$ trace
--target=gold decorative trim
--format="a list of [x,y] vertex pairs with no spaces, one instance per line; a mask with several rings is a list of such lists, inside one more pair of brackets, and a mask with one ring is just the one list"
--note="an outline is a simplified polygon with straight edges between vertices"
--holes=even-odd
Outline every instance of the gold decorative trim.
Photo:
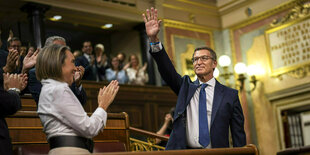
[[[204,26],[188,23],[178,21],[167,19],[163,19],[163,23],[164,29],[165,30],[166,27],[170,27],[179,29],[183,29],[184,30],[197,32],[204,33],[208,34],[210,37],[210,47],[213,48],[214,48],[214,40],[212,30],[216,30],[215,29],[211,29]],[[175,54],[174,51],[175,51],[173,45],[174,44],[173,37],[171,36],[175,35],[173,33],[170,37],[171,43],[172,57],[173,61],[175,57],[174,54]],[[165,43],[167,44],[166,37],[166,31],[164,31]],[[188,38],[190,38],[191,37],[186,37]],[[197,39],[199,38],[194,38]],[[183,36],[185,37],[187,36]]]
[[230,1],[227,3],[217,8],[220,9],[221,9],[234,3],[238,1],[239,0],[234,0]]
[[285,66],[279,69],[274,69],[273,67],[272,60],[271,51],[269,43],[270,43],[269,37],[268,35],[275,32],[306,20],[310,20],[310,4],[305,4],[303,5],[304,0],[299,0],[295,2],[296,6],[293,8],[291,10],[287,15],[281,18],[277,19],[276,19],[270,24],[270,28],[265,31],[266,45],[268,53],[270,67],[271,73],[271,77],[276,77],[280,79],[281,80],[282,79],[282,75],[286,75],[299,79],[306,77],[310,72],[309,73],[310,68],[310,64],[309,62],[305,62],[291,66],[285,67]]
[[218,7],[205,4],[191,1],[187,0],[177,0],[177,1],[189,4],[201,7],[212,9],[218,10]]
[[[222,16],[230,13],[235,10],[237,10],[245,6],[249,6],[253,1],[258,1],[256,0],[246,0],[248,1],[237,2],[236,4],[230,3],[232,4],[234,4],[226,9],[221,10],[221,9],[219,10],[220,16]],[[231,2],[233,2],[232,0]]]
[[195,9],[191,9],[177,6],[169,4],[164,3],[163,5],[162,3],[162,6],[168,8],[182,11],[192,13],[198,14],[209,15],[217,17],[221,17],[220,16],[217,12],[215,13],[211,13],[208,11],[202,11],[198,9],[199,10]]
[[310,4],[302,4],[304,0],[299,0],[295,3],[298,4],[285,16],[283,18],[277,19],[274,20],[273,23],[270,24],[271,27],[275,27],[288,23],[288,22],[303,18],[309,15],[310,9]]
[[296,3],[296,0],[292,0],[287,2],[286,2],[276,7],[266,11],[258,14],[244,21],[240,22],[228,27],[229,29],[234,30],[241,28],[261,20],[278,13],[290,8],[294,7]]
[[133,151],[156,151],[165,150],[165,147],[160,146],[155,144],[156,141],[155,138],[149,138],[151,137],[147,138],[147,142],[139,140],[132,138],[130,138],[130,150]]
[[[232,55],[232,60],[234,66],[237,62],[236,51],[235,47],[234,32],[236,30],[264,19],[268,17],[283,11],[293,7],[295,5],[295,1],[297,0],[290,0],[290,1],[283,3],[285,4],[280,4],[280,5],[274,8],[258,14],[246,20],[233,25],[228,27],[229,30],[230,28],[230,39]],[[236,79],[237,79],[236,75],[235,78]]]
[[181,29],[193,31],[198,32],[213,34],[212,33],[213,30],[218,30],[220,29],[212,28],[208,27],[195,24],[182,22],[181,21],[177,21],[169,19],[163,19],[164,25],[162,26],[167,27],[171,27]]

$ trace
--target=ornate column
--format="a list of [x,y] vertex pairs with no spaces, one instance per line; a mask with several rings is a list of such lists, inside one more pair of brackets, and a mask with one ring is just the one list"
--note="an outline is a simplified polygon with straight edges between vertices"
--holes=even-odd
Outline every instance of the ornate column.
[[33,3],[29,2],[31,3],[26,3],[25,5],[21,7],[21,11],[26,12],[27,12],[28,16],[30,31],[32,35],[31,43],[36,47],[42,47],[44,43],[45,37],[45,33],[44,20],[43,22],[45,12],[50,9],[50,6],[45,5],[36,3]]

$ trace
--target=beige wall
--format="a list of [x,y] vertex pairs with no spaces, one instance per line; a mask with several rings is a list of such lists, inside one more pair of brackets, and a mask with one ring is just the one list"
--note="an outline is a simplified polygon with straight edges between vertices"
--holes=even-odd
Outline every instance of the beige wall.
[[128,58],[130,55],[131,54],[136,54],[139,58],[140,62],[140,66],[142,61],[141,57],[141,53],[140,42],[139,32],[135,31],[129,31],[127,32],[121,32],[113,33],[112,37],[111,38],[111,46],[112,44],[111,51],[111,57],[116,55],[118,52],[122,52],[126,54],[126,62],[128,62]]
[[255,16],[260,14],[269,10],[269,11],[278,6],[289,1],[290,0],[256,0],[251,3],[237,8],[228,12],[226,10],[226,13],[221,15],[222,28],[226,28],[232,26],[241,22],[249,19],[245,12],[247,8],[251,8],[253,13],[252,16]]

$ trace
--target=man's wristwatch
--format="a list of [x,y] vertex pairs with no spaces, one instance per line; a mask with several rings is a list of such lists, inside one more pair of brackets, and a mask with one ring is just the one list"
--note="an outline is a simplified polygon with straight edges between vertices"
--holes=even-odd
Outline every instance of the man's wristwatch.
[[21,92],[20,89],[16,88],[10,88],[7,90],[12,90],[18,93],[19,94]]

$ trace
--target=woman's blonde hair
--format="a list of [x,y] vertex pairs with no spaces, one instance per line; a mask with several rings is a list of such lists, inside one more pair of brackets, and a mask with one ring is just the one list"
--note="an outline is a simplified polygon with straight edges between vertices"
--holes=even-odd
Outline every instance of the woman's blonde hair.
[[36,69],[36,76],[39,81],[43,80],[41,79],[46,79],[50,78],[56,80],[61,80],[62,78],[62,65],[63,65],[66,58],[66,51],[71,49],[69,47],[61,45],[53,44],[54,45],[47,46],[42,49],[38,55],[35,67]]

